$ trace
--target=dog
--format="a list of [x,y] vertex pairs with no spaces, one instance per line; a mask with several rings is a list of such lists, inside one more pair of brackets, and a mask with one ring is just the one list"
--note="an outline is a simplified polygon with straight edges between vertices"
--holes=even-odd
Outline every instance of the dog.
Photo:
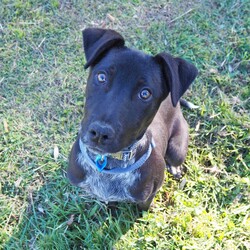
[[86,98],[83,118],[78,135],[70,153],[67,175],[71,183],[84,189],[86,193],[104,202],[129,202],[137,204],[140,210],[148,210],[157,192],[164,182],[164,172],[167,165],[172,172],[184,162],[187,153],[188,143],[188,125],[182,114],[180,106],[180,99],[198,74],[197,67],[183,59],[174,57],[167,53],[160,53],[154,56],[126,47],[124,39],[120,33],[110,29],[88,28],[83,31],[83,45],[86,58],[85,69],[90,68],[86,89]]

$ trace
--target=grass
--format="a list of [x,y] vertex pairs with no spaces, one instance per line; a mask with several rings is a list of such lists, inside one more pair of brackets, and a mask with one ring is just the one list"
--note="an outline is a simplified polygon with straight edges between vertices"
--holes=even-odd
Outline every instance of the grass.
[[[198,1],[151,0],[115,1],[2,0],[0,12],[1,20],[0,31],[1,35],[0,118],[0,249],[184,249],[250,249],[250,243],[250,120],[249,116],[250,104],[250,80],[249,73],[250,47],[249,43],[250,5],[248,0]],[[65,173],[69,151],[76,135],[83,112],[84,100],[84,90],[87,74],[83,69],[85,59],[82,49],[81,29],[92,26],[114,28],[125,36],[128,45],[152,54],[166,51],[190,60],[196,65],[200,73],[192,88],[186,93],[185,97],[201,107],[197,111],[183,110],[190,125],[190,143],[188,155],[185,164],[189,171],[181,182],[176,182],[166,174],[166,182],[155,199],[155,206],[140,217],[135,207],[127,204],[120,204],[116,216],[112,216],[103,203],[85,198],[80,190],[70,185],[65,177]]]

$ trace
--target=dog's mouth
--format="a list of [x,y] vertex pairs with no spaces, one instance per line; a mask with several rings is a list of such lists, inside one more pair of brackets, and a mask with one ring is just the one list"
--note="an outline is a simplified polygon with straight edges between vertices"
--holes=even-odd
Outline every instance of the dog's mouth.
[[84,144],[87,146],[88,151],[93,152],[91,153],[103,155],[110,153],[111,152],[108,152],[100,148],[95,146],[96,147],[89,146],[88,144]]
[[110,148],[106,146],[96,145],[94,146],[87,143],[85,143],[83,142],[87,148],[91,153],[98,154],[102,155],[113,154],[117,153],[127,148],[128,147],[119,147],[119,148],[117,147],[113,148],[115,147]]
[[84,140],[84,138],[81,138],[81,140],[86,147],[87,147],[88,151],[92,152],[93,153],[103,155],[113,153],[115,153],[121,150],[123,148],[115,146],[115,143],[112,143],[112,145],[99,144],[91,142],[92,141]]
[[130,144],[122,146],[124,145],[117,146],[113,142],[112,145],[104,145],[94,144],[94,146],[92,142],[85,141],[82,137],[81,140],[84,145],[85,145],[89,152],[90,151],[92,153],[101,155],[114,154],[115,154],[121,151],[126,150],[128,149],[138,141],[140,140],[135,140],[130,143]]

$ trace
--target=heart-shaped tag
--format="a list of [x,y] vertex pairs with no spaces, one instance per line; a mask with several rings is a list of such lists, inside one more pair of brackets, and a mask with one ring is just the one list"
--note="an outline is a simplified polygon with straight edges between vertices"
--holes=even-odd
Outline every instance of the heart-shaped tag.
[[99,172],[101,172],[107,165],[107,156],[98,155],[95,160],[95,164]]

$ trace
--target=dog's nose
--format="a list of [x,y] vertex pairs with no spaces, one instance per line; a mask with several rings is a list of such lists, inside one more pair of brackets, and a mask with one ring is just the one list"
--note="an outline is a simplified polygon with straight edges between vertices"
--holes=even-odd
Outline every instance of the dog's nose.
[[94,142],[100,144],[106,144],[112,141],[114,137],[115,133],[112,127],[106,124],[98,123],[100,122],[96,122],[91,124],[88,133],[89,139]]

